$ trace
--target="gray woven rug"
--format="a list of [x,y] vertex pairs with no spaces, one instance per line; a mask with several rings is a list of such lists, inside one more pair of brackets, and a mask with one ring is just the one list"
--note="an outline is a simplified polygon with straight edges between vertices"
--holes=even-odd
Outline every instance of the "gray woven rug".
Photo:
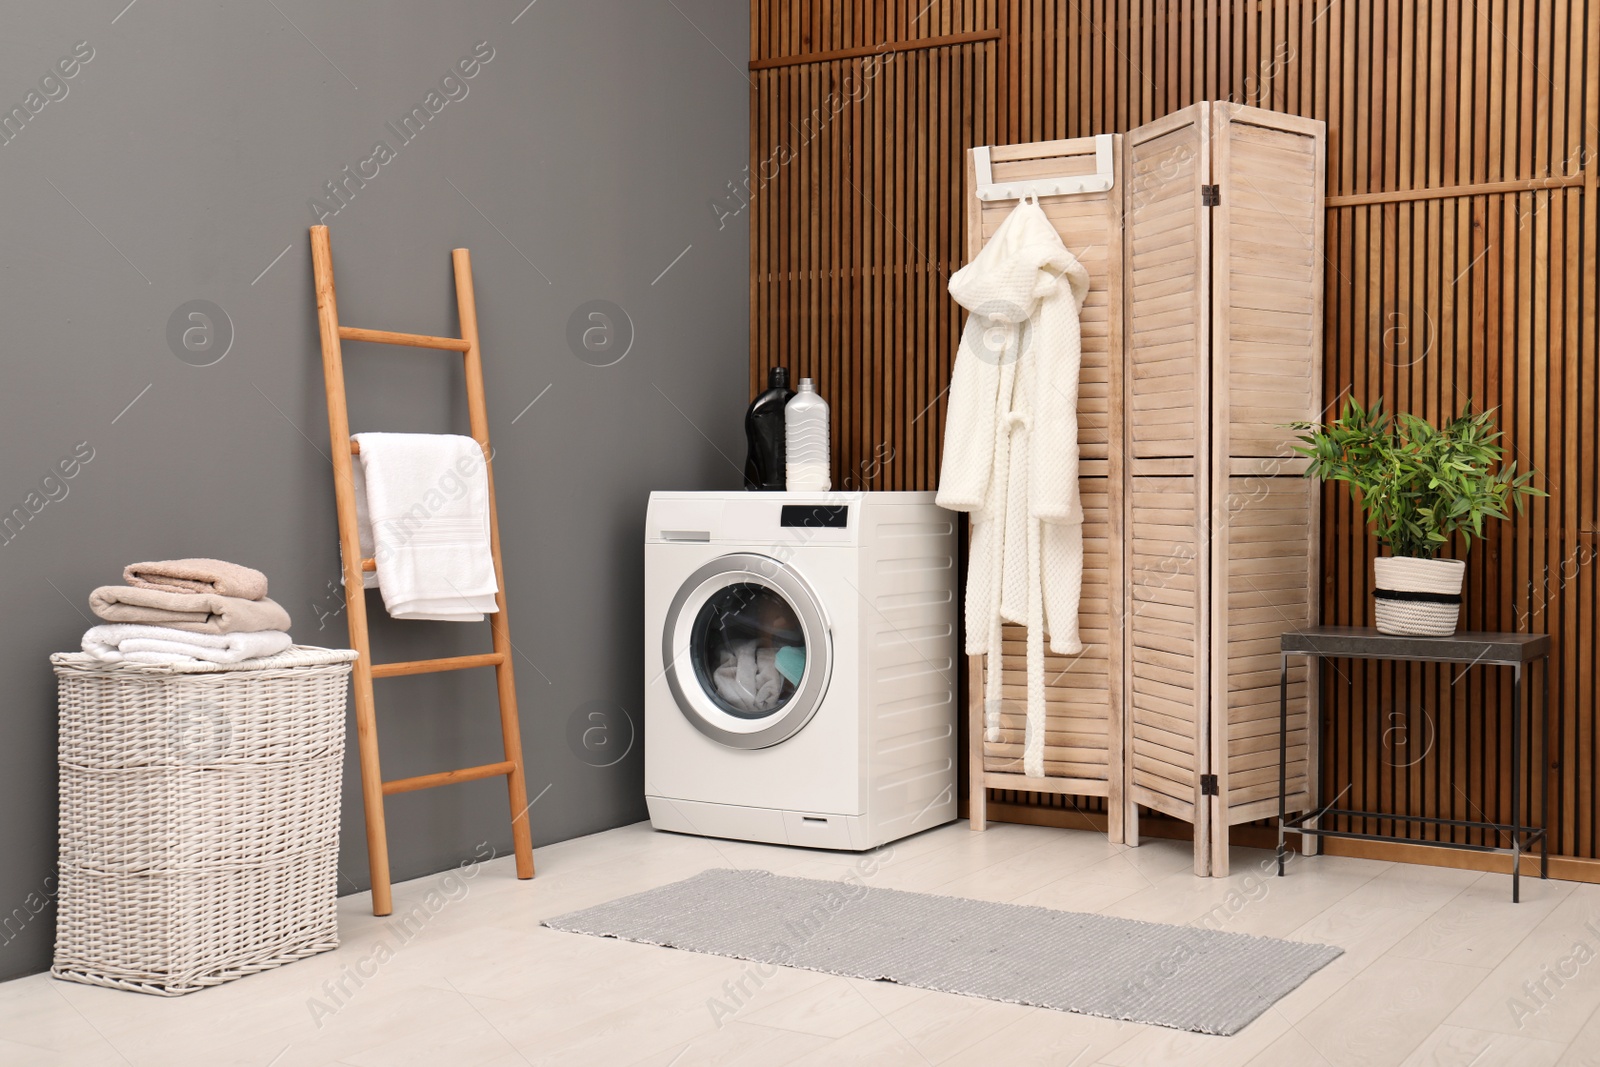
[[858,883],[780,877],[765,871],[712,869],[685,880],[543,921],[544,927],[742,959],[1216,1035],[1232,1035],[1343,952],[1338,947],[1042,908],[868,887]]

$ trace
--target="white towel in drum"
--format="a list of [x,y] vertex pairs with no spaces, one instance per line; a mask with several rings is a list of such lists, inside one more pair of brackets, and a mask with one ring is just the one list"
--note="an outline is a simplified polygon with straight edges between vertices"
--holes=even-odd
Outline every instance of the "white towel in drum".
[[454,435],[364,433],[353,436],[360,449],[353,465],[362,556],[376,559],[376,573],[365,575],[367,587],[378,587],[390,616],[397,618],[469,622],[497,611],[495,595],[498,590],[491,547],[488,478],[484,454],[474,438]]
[[114,623],[94,626],[83,635],[82,650],[101,662],[172,663],[208,662],[222,664],[233,664],[275,655],[291,646],[290,634],[276,630],[209,634],[143,624]]
[[758,648],[755,641],[747,641],[722,650],[719,665],[714,672],[714,681],[717,694],[727,703],[741,712],[753,715],[763,714],[779,706],[782,697],[783,679],[776,666],[777,649]]

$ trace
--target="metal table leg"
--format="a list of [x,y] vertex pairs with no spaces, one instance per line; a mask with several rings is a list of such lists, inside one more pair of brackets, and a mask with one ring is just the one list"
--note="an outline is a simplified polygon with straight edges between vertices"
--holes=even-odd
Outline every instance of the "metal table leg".
[[1280,653],[1280,660],[1279,798],[1277,856],[1278,877],[1282,877],[1285,871],[1286,809],[1287,709],[1288,653]]
[[1541,795],[1541,826],[1543,830],[1541,837],[1541,879],[1549,879],[1548,863],[1551,827],[1548,778],[1551,759],[1550,752],[1550,723],[1551,717],[1549,697],[1549,659],[1545,658],[1541,664],[1542,692],[1539,711],[1541,727],[1541,767],[1539,776]]
[[1522,668],[1516,663],[1513,667],[1513,694],[1511,716],[1511,810],[1513,870],[1513,903],[1520,902],[1519,884],[1522,837],[1521,803],[1522,763],[1520,725]]

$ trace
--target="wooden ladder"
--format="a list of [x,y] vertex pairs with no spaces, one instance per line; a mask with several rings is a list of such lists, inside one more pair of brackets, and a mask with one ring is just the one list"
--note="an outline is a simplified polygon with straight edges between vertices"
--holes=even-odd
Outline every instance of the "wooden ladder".
[[[461,338],[441,337],[348,327],[339,324],[328,227],[318,225],[309,229],[327,396],[327,405],[350,640],[359,655],[352,669],[374,915],[389,915],[392,909],[384,799],[388,795],[498,776],[507,778],[517,876],[524,880],[534,876],[528,805],[513,673],[513,650],[508,631],[507,608],[470,256],[467,248],[452,250]],[[371,661],[363,573],[376,571],[375,559],[361,557],[351,457],[360,451],[350,434],[341,347],[346,340],[435,349],[463,354],[471,435],[483,451],[488,482],[491,544],[497,588],[497,612],[491,616],[492,653],[376,664]],[[493,666],[496,671],[504,761],[384,782],[381,776],[373,679]]]

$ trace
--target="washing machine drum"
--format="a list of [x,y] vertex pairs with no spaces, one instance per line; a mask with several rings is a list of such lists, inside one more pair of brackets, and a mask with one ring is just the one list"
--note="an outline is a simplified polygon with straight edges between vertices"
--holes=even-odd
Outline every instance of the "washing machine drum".
[[721,556],[696,570],[676,593],[664,623],[663,652],[669,686],[683,715],[701,732],[718,743],[734,748],[757,749],[779,744],[803,729],[821,705],[830,678],[832,653],[827,617],[810,586],[786,563],[754,552]]

